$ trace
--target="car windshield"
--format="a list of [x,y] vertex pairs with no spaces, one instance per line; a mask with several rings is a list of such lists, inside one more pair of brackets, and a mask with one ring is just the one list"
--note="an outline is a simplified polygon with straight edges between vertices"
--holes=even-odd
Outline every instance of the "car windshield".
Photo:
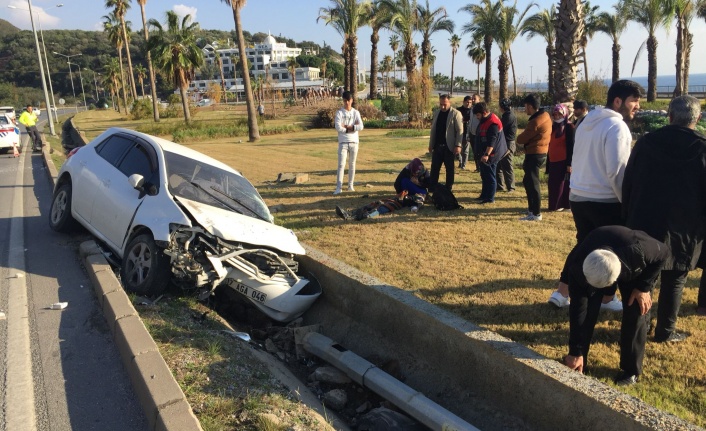
[[272,221],[268,208],[255,188],[248,180],[241,176],[206,163],[189,158],[178,154],[164,151],[169,190],[173,195],[246,215],[268,221]]

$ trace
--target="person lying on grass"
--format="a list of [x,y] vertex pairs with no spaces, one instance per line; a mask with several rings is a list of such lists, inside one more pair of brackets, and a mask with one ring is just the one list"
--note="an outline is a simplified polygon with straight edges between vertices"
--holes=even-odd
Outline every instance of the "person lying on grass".
[[336,208],[336,214],[341,218],[345,220],[353,219],[358,220],[375,217],[382,214],[390,213],[405,207],[411,207],[411,212],[416,212],[423,206],[428,190],[430,173],[425,169],[420,159],[416,158],[409,162],[398,175],[394,185],[396,196],[392,198],[388,198],[372,202],[364,206],[351,211],[346,210],[337,205]]

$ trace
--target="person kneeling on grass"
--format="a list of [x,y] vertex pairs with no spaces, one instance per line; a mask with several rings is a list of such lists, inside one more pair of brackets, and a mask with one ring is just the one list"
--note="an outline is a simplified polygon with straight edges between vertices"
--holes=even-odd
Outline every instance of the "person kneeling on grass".
[[569,353],[563,360],[565,365],[582,373],[586,367],[589,348],[601,306],[603,296],[619,289],[623,300],[623,312],[620,337],[620,373],[613,379],[616,384],[625,386],[635,384],[642,373],[642,365],[652,302],[651,293],[662,268],[669,255],[669,250],[665,244],[652,238],[644,232],[620,226],[604,226],[594,230],[569,253],[561,275],[561,283],[567,283],[571,300],[569,308],[570,322]]
[[348,211],[336,205],[336,214],[341,218],[345,220],[353,219],[358,220],[375,217],[379,215],[389,213],[400,209],[404,207],[411,207],[411,212],[416,212],[423,206],[428,190],[430,174],[424,167],[420,159],[415,158],[398,174],[394,186],[397,195],[393,198],[389,198],[372,202],[362,207],[352,211]]

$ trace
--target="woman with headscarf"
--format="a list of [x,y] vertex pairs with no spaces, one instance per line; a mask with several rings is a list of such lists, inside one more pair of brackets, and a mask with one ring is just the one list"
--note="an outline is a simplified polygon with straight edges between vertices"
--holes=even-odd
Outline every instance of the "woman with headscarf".
[[549,143],[547,168],[548,178],[548,211],[562,211],[569,208],[569,176],[571,169],[567,157],[567,153],[572,153],[574,142],[574,129],[572,124],[568,120],[568,111],[567,107],[561,104],[556,104],[552,110],[552,117],[553,121],[551,138]]

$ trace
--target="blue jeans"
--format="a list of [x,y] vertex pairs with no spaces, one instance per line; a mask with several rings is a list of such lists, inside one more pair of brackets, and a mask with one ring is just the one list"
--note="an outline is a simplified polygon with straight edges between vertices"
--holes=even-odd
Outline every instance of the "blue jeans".
[[486,163],[480,162],[479,164],[480,174],[482,182],[482,189],[480,199],[487,201],[494,202],[494,198],[497,190],[496,171],[497,163]]

